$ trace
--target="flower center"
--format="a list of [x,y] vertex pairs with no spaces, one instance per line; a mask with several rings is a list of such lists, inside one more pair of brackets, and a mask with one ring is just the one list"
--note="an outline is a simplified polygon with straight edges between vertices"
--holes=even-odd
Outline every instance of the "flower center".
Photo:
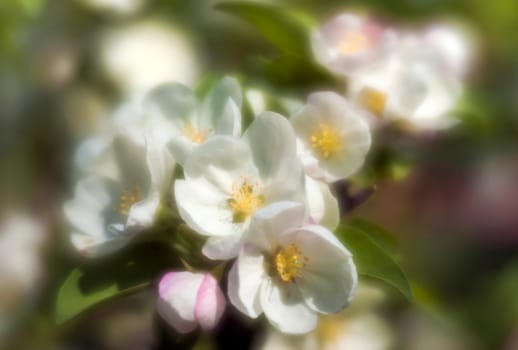
[[240,182],[234,182],[232,186],[232,198],[228,199],[228,204],[233,212],[233,222],[243,222],[249,217],[258,209],[264,205],[264,197],[262,194],[262,189],[258,183],[251,183],[245,178]]
[[377,90],[367,87],[365,87],[360,93],[360,103],[367,109],[375,115],[381,118],[385,109],[387,97],[385,94]]
[[338,47],[341,54],[346,55],[352,54],[364,49],[369,46],[369,42],[364,34],[360,33],[353,33],[348,35],[339,43]]
[[143,198],[139,186],[132,186],[134,187],[124,190],[120,195],[118,204],[116,208],[117,212],[122,215],[127,216],[132,205],[142,200]]
[[302,253],[295,244],[291,244],[278,250],[275,256],[275,264],[277,272],[282,281],[287,282],[292,282],[296,277],[303,278],[302,270],[305,268],[308,260],[308,258],[302,254]]
[[339,134],[332,128],[326,124],[320,124],[318,128],[314,131],[310,138],[311,142],[311,146],[317,151],[326,159],[330,157],[338,151],[339,151],[342,146]]
[[184,128],[185,136],[190,140],[195,143],[200,144],[206,140],[208,132],[207,130],[200,130],[196,128],[191,124],[189,122]]

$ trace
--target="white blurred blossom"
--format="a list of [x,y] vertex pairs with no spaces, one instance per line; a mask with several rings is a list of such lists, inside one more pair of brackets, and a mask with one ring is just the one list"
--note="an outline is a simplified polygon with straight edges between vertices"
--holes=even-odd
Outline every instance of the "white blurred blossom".
[[304,163],[306,174],[316,179],[328,182],[333,182],[352,175],[362,166],[371,143],[370,129],[363,111],[339,95],[333,92],[318,92],[310,95],[306,105],[290,118],[297,137],[299,155]]
[[4,219],[0,224],[0,347],[4,337],[20,318],[22,310],[32,304],[40,289],[44,272],[42,250],[48,236],[43,222],[25,213],[14,213]]
[[323,24],[322,27],[313,30],[312,35],[312,42],[313,52],[318,62],[330,70],[338,74],[347,76],[359,74],[381,59],[394,46],[396,39],[396,32],[392,29],[386,27],[381,23],[373,19],[350,13],[345,13],[336,16]]
[[159,84],[173,81],[187,85],[191,85],[195,82],[198,75],[198,61],[193,48],[184,34],[170,25],[156,21],[145,21],[118,28],[111,29],[104,35],[100,45],[100,59],[103,67],[109,77],[127,94],[142,93],[154,87]]
[[458,122],[449,114],[461,96],[462,92],[462,79],[468,66],[469,57],[467,43],[462,42],[462,37],[444,27],[432,27],[424,32],[409,32],[400,34],[396,45],[380,62],[350,80],[349,89],[349,95],[376,116],[389,121],[402,121],[416,130],[436,130],[451,127]]

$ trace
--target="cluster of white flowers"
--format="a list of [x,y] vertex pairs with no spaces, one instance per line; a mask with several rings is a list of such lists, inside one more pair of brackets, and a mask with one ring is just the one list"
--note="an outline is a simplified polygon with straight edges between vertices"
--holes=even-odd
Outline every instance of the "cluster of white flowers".
[[457,123],[448,114],[460,97],[462,90],[462,79],[466,76],[473,50],[468,35],[459,28],[446,24],[436,24],[421,30],[410,31],[391,28],[373,19],[351,14],[343,14],[333,18],[318,30],[314,30],[312,37],[314,53],[320,63],[336,74],[347,77],[349,84],[347,94],[351,99],[362,105],[377,117],[391,121],[395,120],[404,121],[416,130],[433,130],[447,128]]
[[[136,235],[152,227],[159,208],[170,203],[188,227],[206,238],[202,254],[212,260],[232,261],[227,288],[228,299],[237,310],[254,319],[263,313],[270,323],[284,333],[306,333],[316,327],[318,314],[337,313],[352,301],[357,283],[357,273],[351,254],[333,234],[339,222],[338,204],[328,185],[349,177],[360,169],[371,146],[371,113],[401,118],[423,125],[444,113],[458,96],[460,89],[454,70],[460,64],[436,59],[440,53],[427,42],[412,36],[399,37],[394,31],[356,16],[345,15],[335,18],[313,36],[318,60],[334,71],[350,77],[350,95],[346,97],[330,91],[312,93],[304,104],[289,117],[268,111],[260,112],[244,131],[242,113],[243,96],[240,85],[235,79],[227,77],[217,82],[201,101],[191,89],[177,83],[160,85],[141,98],[135,99],[118,110],[104,135],[85,142],[79,149],[76,159],[79,176],[74,198],[65,204],[65,214],[73,227],[72,242],[86,256],[97,256],[109,253],[125,245]],[[205,330],[214,328],[227,305],[217,280],[208,273],[191,271],[172,271],[163,276],[159,288],[158,312],[180,332],[188,332],[199,326]],[[426,38],[434,36],[427,31]]]

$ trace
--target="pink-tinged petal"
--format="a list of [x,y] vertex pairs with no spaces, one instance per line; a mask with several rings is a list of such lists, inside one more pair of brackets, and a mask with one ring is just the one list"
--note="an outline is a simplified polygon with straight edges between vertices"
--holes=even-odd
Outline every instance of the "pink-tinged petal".
[[226,300],[218,284],[218,282],[211,274],[206,273],[197,294],[194,315],[196,320],[204,331],[212,330],[218,323],[226,307]]
[[163,276],[159,284],[159,296],[157,304],[157,311],[171,326],[181,333],[186,333],[192,331],[196,326],[196,322],[194,312],[197,294],[204,278],[204,274],[187,272],[170,272]]

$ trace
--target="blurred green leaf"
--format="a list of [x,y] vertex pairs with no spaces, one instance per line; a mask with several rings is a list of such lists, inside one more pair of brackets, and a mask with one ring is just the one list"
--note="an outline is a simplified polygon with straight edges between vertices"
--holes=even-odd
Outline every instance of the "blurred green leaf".
[[71,271],[59,288],[55,306],[55,319],[57,324],[62,324],[74,318],[94,306],[107,300],[139,291],[148,286],[159,277],[161,273],[180,265],[179,261],[169,248],[157,243],[148,243],[133,247],[124,252],[107,257],[99,258]]
[[337,236],[342,242],[352,253],[359,274],[375,278],[385,282],[399,290],[409,301],[413,300],[411,288],[409,283],[402,269],[384,248],[380,247],[379,236],[375,239],[371,238],[368,234],[359,229],[349,225],[341,225],[337,231]]
[[307,57],[293,54],[283,54],[271,60],[265,60],[262,65],[263,69],[263,73],[269,81],[279,87],[290,87],[294,89],[311,91],[315,89],[320,89],[324,88],[341,90],[340,82],[335,79],[332,75]]
[[216,8],[237,16],[251,24],[260,32],[275,46],[282,52],[306,56],[310,52],[308,35],[308,31],[305,24],[307,20],[302,21],[299,16],[291,15],[285,8],[269,4],[244,2],[224,2],[216,5]]
[[62,324],[90,307],[100,302],[117,294],[120,290],[114,282],[91,293],[85,293],[80,286],[80,282],[85,272],[79,269],[74,269],[68,276],[62,285],[59,290],[56,306],[55,317],[57,323]]
[[382,249],[389,255],[394,258],[398,257],[397,242],[393,234],[376,224],[364,219],[360,218],[353,218],[347,225],[361,231],[366,235],[377,245]]

